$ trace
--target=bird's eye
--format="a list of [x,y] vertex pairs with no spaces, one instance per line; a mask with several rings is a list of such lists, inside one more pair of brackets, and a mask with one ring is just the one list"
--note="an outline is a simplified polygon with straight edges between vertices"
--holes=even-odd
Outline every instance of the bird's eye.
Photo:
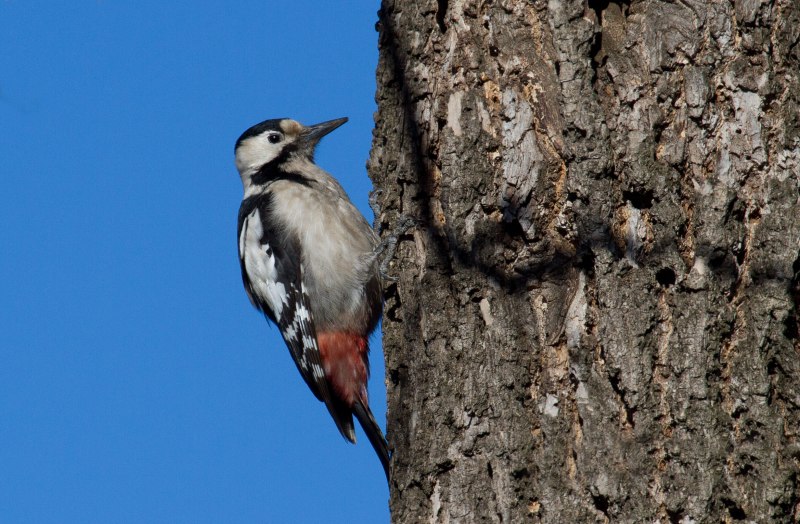
[[275,144],[281,141],[281,135],[278,133],[271,133],[268,137],[268,141],[273,144]]

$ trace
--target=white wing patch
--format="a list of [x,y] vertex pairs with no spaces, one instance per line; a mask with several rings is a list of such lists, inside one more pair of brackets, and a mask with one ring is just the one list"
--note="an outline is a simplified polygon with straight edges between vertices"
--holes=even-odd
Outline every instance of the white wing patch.
[[288,303],[288,299],[285,285],[278,281],[278,276],[275,257],[269,244],[263,242],[263,229],[259,210],[255,209],[244,221],[239,240],[239,250],[240,256],[244,261],[245,266],[253,291],[261,300],[267,304],[276,318],[280,318],[284,306]]

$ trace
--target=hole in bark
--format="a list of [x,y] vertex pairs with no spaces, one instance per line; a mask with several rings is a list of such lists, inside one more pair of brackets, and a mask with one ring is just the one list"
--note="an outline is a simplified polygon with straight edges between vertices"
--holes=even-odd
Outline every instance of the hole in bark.
[[577,262],[576,266],[581,269],[585,272],[587,277],[592,278],[594,277],[595,259],[595,254],[590,250],[585,250],[581,255]]
[[609,376],[609,381],[612,388],[619,398],[625,411],[626,420],[630,427],[634,428],[634,415],[636,411],[636,408],[629,406],[625,399],[625,393],[620,386],[620,378],[618,372],[617,373]]
[[515,219],[510,219],[512,220],[502,222],[503,228],[509,236],[516,237],[524,237],[525,233],[523,228],[519,221]]
[[397,369],[391,369],[393,370],[389,370],[389,378],[393,385],[396,386],[399,384],[400,380],[400,371]]
[[401,303],[397,285],[396,283],[391,283],[384,291],[385,314],[388,319],[394,322],[401,322],[401,319],[398,313],[401,307]]
[[453,461],[449,459],[447,459],[442,462],[436,464],[435,468],[438,473],[445,473],[455,468],[455,465]]
[[[593,72],[591,81],[594,86],[598,78],[598,72],[601,67],[604,66],[607,58],[606,54],[602,51],[602,29],[598,29],[594,34],[589,51],[591,68]],[[597,18],[598,28],[601,24],[601,9],[595,8]],[[608,5],[607,0],[603,9]],[[592,2],[589,2],[589,6],[592,7]]]
[[735,502],[727,498],[723,498],[722,502],[726,507],[731,518],[735,520],[746,520],[746,514],[742,508],[738,506]]
[[448,6],[448,0],[438,0],[438,6],[437,11],[435,16],[438,27],[441,33],[446,33],[445,18]]
[[726,210],[724,218],[725,222],[727,222],[732,218],[740,222],[744,222],[745,212],[745,206],[739,198],[734,198],[729,204]]
[[493,469],[491,463],[487,462],[487,471],[489,478],[493,478]]
[[675,511],[666,510],[667,515],[671,524],[679,524],[683,517],[683,512],[680,510],[673,510]]
[[631,203],[631,205],[637,209],[648,209],[652,207],[654,195],[652,190],[642,190],[623,191],[623,199]]
[[607,497],[603,495],[592,495],[593,502],[596,508],[600,511],[605,515],[608,515],[607,511],[609,507],[609,501]]
[[[767,363],[767,373],[769,377],[773,377],[779,373],[784,373],[779,363],[775,358],[771,358]],[[772,402],[772,395],[770,395],[767,400],[769,406]]]
[[666,267],[661,269],[656,272],[656,279],[661,286],[667,287],[675,284],[676,280],[676,276],[675,271],[670,268]]
[[530,473],[528,469],[524,467],[519,469],[512,471],[512,476],[513,478],[518,480],[523,478],[530,477]]
[[606,9],[610,5],[610,0],[588,0],[588,7],[593,10],[594,10],[597,18],[598,25],[602,25],[602,11]]
[[715,249],[709,258],[709,265],[712,270],[716,270],[720,268],[724,265],[727,255],[725,251],[720,249]]
[[798,311],[800,308],[800,252],[793,264],[793,277],[789,284],[789,295],[792,297],[793,307],[784,322],[784,335],[791,340],[796,340],[800,335],[800,318],[798,318]]

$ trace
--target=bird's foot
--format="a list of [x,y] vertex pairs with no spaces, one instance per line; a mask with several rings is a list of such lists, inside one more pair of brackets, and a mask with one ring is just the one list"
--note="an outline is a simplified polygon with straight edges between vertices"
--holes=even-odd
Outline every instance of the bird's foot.
[[373,255],[376,259],[380,259],[380,273],[383,279],[390,281],[396,281],[397,279],[388,275],[389,266],[396,252],[398,242],[403,235],[411,228],[417,224],[417,220],[412,217],[401,215],[398,220],[392,232],[382,240],[382,241],[373,251]]

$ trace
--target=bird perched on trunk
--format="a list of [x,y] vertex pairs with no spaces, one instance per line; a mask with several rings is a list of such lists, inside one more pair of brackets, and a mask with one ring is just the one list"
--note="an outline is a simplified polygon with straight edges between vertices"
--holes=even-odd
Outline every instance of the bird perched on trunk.
[[382,286],[378,258],[379,238],[336,180],[314,163],[313,154],[320,139],[347,121],[343,118],[307,126],[290,119],[266,120],[246,130],[235,143],[235,161],[245,190],[238,217],[238,248],[244,286],[251,303],[277,325],[301,375],[315,396],[325,404],[342,435],[351,442],[356,442],[352,415],[357,418],[380,459],[388,480],[390,455],[387,443],[369,408],[367,395],[368,363],[368,337],[377,325],[382,309]]

